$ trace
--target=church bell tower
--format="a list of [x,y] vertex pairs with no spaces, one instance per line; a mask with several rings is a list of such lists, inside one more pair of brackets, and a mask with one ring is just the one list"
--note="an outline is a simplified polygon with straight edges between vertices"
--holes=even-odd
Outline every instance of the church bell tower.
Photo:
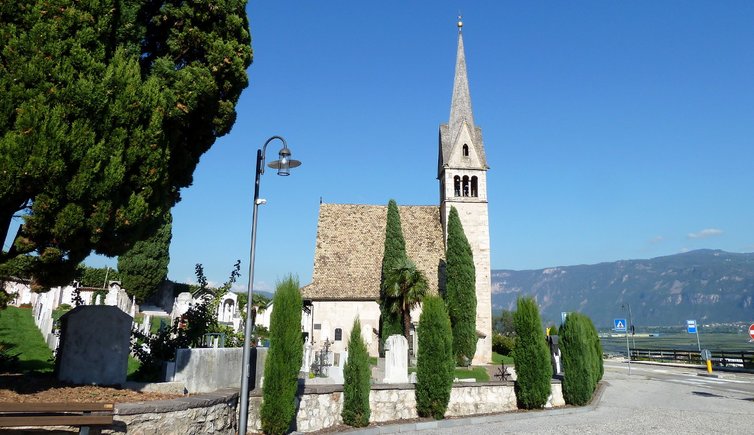
[[458,27],[458,42],[454,81],[449,122],[440,126],[439,139],[438,179],[440,183],[440,200],[443,229],[447,238],[447,222],[451,207],[455,207],[459,214],[464,231],[473,253],[476,276],[476,327],[479,337],[473,363],[486,363],[491,361],[492,328],[491,313],[491,288],[488,201],[486,175],[488,168],[484,148],[481,129],[474,122],[466,66],[462,29],[463,24],[459,16]]

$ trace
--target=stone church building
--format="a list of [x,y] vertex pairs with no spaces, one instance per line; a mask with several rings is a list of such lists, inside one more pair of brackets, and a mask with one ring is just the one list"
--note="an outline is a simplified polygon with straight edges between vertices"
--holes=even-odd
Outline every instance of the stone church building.
[[[425,206],[398,206],[407,254],[428,279],[431,293],[436,294],[444,289],[445,242],[447,235],[447,220],[451,207],[455,207],[459,213],[464,230],[473,252],[476,275],[477,316],[476,323],[479,338],[473,363],[491,362],[491,291],[488,204],[486,175],[488,170],[481,130],[474,122],[467,73],[461,24],[459,20],[457,56],[449,123],[440,125],[439,133],[437,178],[439,182],[439,205]],[[331,342],[330,351],[340,352],[346,349],[353,321],[358,315],[362,326],[362,334],[371,355],[377,355],[378,345],[380,278],[385,236],[387,205],[324,204],[320,206],[312,282],[301,289],[309,308],[304,318],[304,329],[314,350],[320,349],[325,341]],[[409,346],[415,350],[420,308],[412,312],[413,339]]]

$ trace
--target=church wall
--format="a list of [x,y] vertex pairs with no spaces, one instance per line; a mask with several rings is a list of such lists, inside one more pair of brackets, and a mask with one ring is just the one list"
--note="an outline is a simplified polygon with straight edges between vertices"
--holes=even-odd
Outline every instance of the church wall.
[[[367,346],[367,350],[371,356],[378,356],[378,337],[373,331],[379,330],[379,323],[380,311],[377,302],[373,301],[313,301],[312,315],[309,319],[310,323],[304,326],[304,331],[309,332],[313,329],[313,350],[317,351],[322,348],[324,342],[327,338],[332,344],[329,350],[338,353],[346,350],[355,317],[359,317],[361,324],[363,338]],[[335,329],[341,329],[340,340],[336,340]]]

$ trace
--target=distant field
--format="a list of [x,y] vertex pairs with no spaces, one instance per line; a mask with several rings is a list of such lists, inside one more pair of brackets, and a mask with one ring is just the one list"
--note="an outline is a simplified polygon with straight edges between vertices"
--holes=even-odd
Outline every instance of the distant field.
[[[657,337],[629,337],[630,348],[656,349],[697,350],[696,334],[662,334]],[[754,351],[754,343],[749,342],[749,334],[723,333],[699,333],[699,339],[702,349],[708,349],[712,351]],[[626,341],[624,337],[612,337],[608,338],[600,338],[604,353],[626,353]]]

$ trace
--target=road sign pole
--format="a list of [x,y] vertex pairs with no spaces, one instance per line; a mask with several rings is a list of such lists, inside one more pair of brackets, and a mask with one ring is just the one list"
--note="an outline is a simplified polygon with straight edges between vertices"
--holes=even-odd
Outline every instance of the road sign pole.
[[699,326],[697,323],[696,331],[696,335],[698,347],[699,352],[701,353],[701,349],[699,337]]
[[626,338],[626,342],[628,361],[628,371],[629,377],[631,374],[631,358],[629,345],[628,330],[627,328],[625,334]]

